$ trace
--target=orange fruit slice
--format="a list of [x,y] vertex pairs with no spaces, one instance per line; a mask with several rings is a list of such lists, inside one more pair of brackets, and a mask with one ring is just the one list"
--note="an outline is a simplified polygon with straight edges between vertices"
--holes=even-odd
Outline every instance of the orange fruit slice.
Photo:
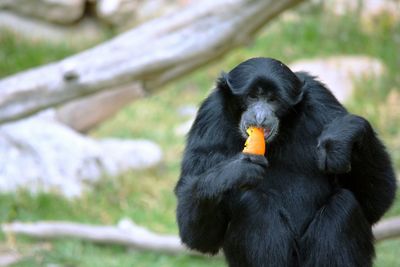
[[264,155],[265,153],[265,147],[264,130],[261,128],[254,127],[250,127],[246,130],[249,135],[245,143],[245,146],[243,150],[243,153],[247,153],[259,155]]

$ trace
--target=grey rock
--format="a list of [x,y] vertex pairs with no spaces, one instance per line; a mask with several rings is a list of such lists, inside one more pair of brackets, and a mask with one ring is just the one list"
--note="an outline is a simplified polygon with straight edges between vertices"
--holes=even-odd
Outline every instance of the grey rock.
[[106,23],[114,26],[127,28],[141,22],[173,12],[184,4],[178,1],[158,0],[97,0],[96,9],[97,16]]
[[197,107],[193,105],[185,105],[178,108],[177,111],[179,115],[179,116],[184,117],[190,116],[191,117],[195,116],[197,112]]
[[29,40],[43,40],[55,43],[79,44],[98,41],[105,35],[99,23],[92,19],[88,18],[83,19],[72,25],[58,25],[30,17],[25,16],[9,11],[0,9],[0,29],[5,29],[20,35]]
[[57,192],[67,197],[77,197],[85,190],[90,189],[90,185],[104,175],[109,176],[114,176],[130,170],[149,168],[159,163],[162,158],[162,152],[158,145],[146,140],[124,140],[112,139],[98,140],[82,135],[52,119],[54,115],[51,111],[37,116],[20,121],[6,124],[0,127],[0,155],[2,162],[0,169],[0,191],[7,192],[14,191],[20,188],[25,188],[32,192],[45,191]]
[[160,147],[151,141],[145,140],[124,140],[109,138],[103,140],[99,140],[98,144],[102,150],[102,154],[111,160],[111,164],[104,164],[105,170],[109,175],[115,176],[119,174],[130,170],[151,168],[156,165],[161,161],[162,155]]
[[338,99],[341,102],[346,101],[351,95],[354,89],[354,82],[360,79],[380,76],[384,73],[385,67],[383,63],[378,59],[365,56],[332,56],[334,57],[301,60],[292,63],[288,66],[294,71],[306,71],[313,75],[318,77],[318,79],[327,85],[327,86]]
[[7,9],[26,15],[53,22],[64,24],[69,24],[76,21],[81,18],[84,13],[85,4],[86,0],[0,0],[0,9]]
[[193,116],[192,118],[183,123],[179,125],[175,128],[175,134],[178,136],[185,136],[190,130],[194,122],[195,118]]
[[353,13],[359,11],[362,19],[367,20],[373,19],[375,17],[383,14],[389,16],[396,21],[400,19],[400,0],[364,0],[360,1],[338,0],[328,0],[324,1],[324,5],[325,9],[330,11],[335,14],[339,15],[343,15],[347,13]]

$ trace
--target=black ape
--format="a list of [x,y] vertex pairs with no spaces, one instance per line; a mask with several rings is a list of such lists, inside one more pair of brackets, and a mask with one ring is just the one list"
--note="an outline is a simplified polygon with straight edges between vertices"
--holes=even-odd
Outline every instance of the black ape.
[[[254,58],[242,63],[219,79],[217,87],[203,103],[188,137],[180,178],[175,190],[178,200],[177,217],[181,238],[187,246],[205,253],[216,253],[222,247],[230,266],[244,267],[283,266],[337,267],[371,266],[374,253],[371,225],[377,221],[389,207],[394,199],[396,184],[389,156],[368,122],[363,118],[350,114],[321,83],[305,73],[294,73],[286,66],[277,60],[266,58]],[[267,144],[265,157],[241,153],[246,136],[245,129],[251,125],[260,126],[265,129]]]

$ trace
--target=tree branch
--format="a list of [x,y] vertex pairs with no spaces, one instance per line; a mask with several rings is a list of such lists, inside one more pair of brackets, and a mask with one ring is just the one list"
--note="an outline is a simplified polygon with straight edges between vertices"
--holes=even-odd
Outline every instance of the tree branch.
[[99,93],[72,101],[62,106],[56,110],[56,117],[58,121],[66,125],[79,132],[86,132],[88,131],[103,121],[109,118],[119,111],[123,107],[127,105],[135,99],[145,96],[145,92],[142,86],[138,84],[131,84],[127,85],[123,85],[112,90],[106,90]]
[[[199,255],[197,252],[189,250],[182,244],[178,236],[172,235],[163,235],[155,233],[135,224],[131,220],[124,219],[116,226],[99,226],[75,223],[67,222],[45,221],[33,223],[27,223],[15,222],[2,225],[2,231],[8,235],[20,234],[36,238],[45,239],[55,239],[63,237],[72,237],[103,244],[114,244],[132,247],[137,249],[144,250],[159,251],[172,254],[185,253]],[[397,217],[389,219],[383,220],[373,227],[373,231],[376,243],[387,239],[398,238],[400,235],[400,217]]]
[[278,1],[268,0],[206,0],[195,3],[173,16],[165,16],[148,22],[137,28],[133,29],[91,49],[57,62],[23,72],[0,81],[0,123],[22,118],[41,110],[107,89],[111,89],[134,82],[144,84],[147,90],[152,91],[158,90],[162,85],[215,59],[234,48],[248,42],[259,28],[281,12],[304,0],[282,0]]
[[152,232],[145,228],[139,226],[128,220],[124,220],[117,226],[99,226],[67,222],[57,222],[45,221],[33,223],[26,223],[16,222],[2,225],[2,230],[7,234],[19,234],[42,239],[54,239],[62,237],[70,237],[77,238],[101,244],[114,244],[131,247],[142,250],[160,251],[173,254],[181,253],[198,254],[189,250],[183,246],[178,236],[174,235],[163,235]]
[[373,231],[376,243],[387,239],[391,239],[400,237],[400,217],[395,217],[393,218],[385,219],[378,223],[374,226]]

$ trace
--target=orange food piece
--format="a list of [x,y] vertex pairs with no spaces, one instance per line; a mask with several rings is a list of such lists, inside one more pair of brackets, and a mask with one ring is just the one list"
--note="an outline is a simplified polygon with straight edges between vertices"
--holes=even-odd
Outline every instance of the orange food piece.
[[250,127],[246,130],[249,135],[245,143],[245,146],[243,150],[243,153],[247,153],[259,155],[264,155],[265,153],[265,146],[264,131],[262,128]]

